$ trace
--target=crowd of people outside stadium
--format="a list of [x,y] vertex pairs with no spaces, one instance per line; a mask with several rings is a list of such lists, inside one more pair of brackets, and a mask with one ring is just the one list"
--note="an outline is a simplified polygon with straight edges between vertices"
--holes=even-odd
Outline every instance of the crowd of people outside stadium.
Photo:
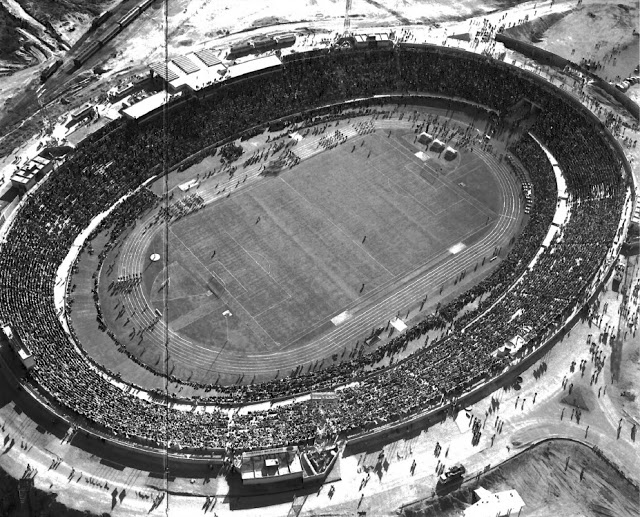
[[[365,431],[415,414],[456,398],[475,384],[498,374],[510,365],[511,358],[493,353],[507,340],[526,331],[534,346],[582,300],[583,291],[601,265],[617,231],[626,189],[620,161],[599,128],[577,106],[528,75],[484,57],[447,49],[429,47],[363,51],[318,51],[285,59],[283,69],[267,75],[219,84],[207,99],[190,101],[170,112],[164,129],[160,117],[141,126],[122,121],[109,124],[83,141],[74,153],[27,201],[17,216],[0,248],[0,318],[17,328],[35,356],[36,366],[30,374],[30,383],[63,408],[107,434],[155,446],[168,445],[173,449],[229,448],[239,450],[307,442],[318,435],[331,436]],[[77,351],[56,315],[53,299],[56,272],[76,236],[100,213],[161,169],[159,158],[166,155],[168,167],[245,129],[293,113],[302,121],[320,113],[313,107],[376,94],[419,92],[465,99],[497,111],[502,121],[510,108],[525,97],[540,108],[530,130],[553,153],[567,180],[571,214],[561,233],[540,256],[532,271],[526,268],[541,246],[556,207],[555,179],[545,154],[531,138],[523,134],[511,149],[529,173],[535,199],[529,223],[499,268],[488,278],[371,353],[321,369],[257,384],[214,387],[220,408],[186,411],[175,409],[160,395],[151,401],[136,397],[107,379],[101,367]],[[222,409],[226,406],[331,389],[343,385],[332,402],[309,401],[279,406],[246,414]],[[382,358],[405,348],[410,340],[421,339],[432,330],[440,334],[410,356],[383,369],[377,366]]]

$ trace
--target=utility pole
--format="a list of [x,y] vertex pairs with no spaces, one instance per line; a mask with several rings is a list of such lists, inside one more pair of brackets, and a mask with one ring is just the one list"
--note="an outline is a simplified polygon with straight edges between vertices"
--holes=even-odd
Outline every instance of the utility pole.
[[345,0],[346,3],[345,8],[344,24],[343,31],[343,35],[346,36],[350,33],[350,19],[349,15],[352,4],[352,0]]

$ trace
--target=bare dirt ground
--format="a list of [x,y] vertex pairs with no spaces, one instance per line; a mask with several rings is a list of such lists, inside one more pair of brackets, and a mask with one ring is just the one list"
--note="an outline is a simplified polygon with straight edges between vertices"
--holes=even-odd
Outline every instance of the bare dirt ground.
[[429,516],[450,517],[458,516],[468,505],[473,503],[473,490],[482,487],[492,492],[516,489],[519,494],[526,494],[525,505],[520,515],[524,517],[546,517],[552,515],[560,515],[568,517],[581,517],[587,515],[619,517],[636,515],[637,503],[640,494],[637,488],[587,446],[566,440],[552,440],[543,443],[509,460],[453,493],[435,501],[425,502],[405,509],[403,515],[407,517],[425,517]]
[[76,42],[90,27],[93,18],[121,2],[121,0],[0,0],[0,23],[4,20],[2,35],[4,43],[11,43],[0,46],[0,70],[4,64],[13,62],[28,66],[40,64],[47,60],[50,56],[66,50]]
[[[613,324],[617,323],[622,339],[619,350],[612,351],[612,365],[609,373],[616,382],[616,389],[611,391],[610,398],[612,404],[622,416],[640,426],[640,343],[637,337],[637,316],[639,311],[638,288],[640,284],[640,256],[636,255],[627,259],[624,283],[630,300],[627,306],[629,311],[621,311],[626,317],[612,313]],[[622,299],[622,296],[616,296],[616,302]]]
[[632,75],[639,62],[639,37],[633,33],[638,30],[638,2],[633,0],[624,0],[620,2],[584,3],[549,27],[541,36],[541,41],[537,45],[542,48],[578,63],[583,59],[601,62],[604,67],[593,72],[607,80],[614,80],[617,76],[623,79]]

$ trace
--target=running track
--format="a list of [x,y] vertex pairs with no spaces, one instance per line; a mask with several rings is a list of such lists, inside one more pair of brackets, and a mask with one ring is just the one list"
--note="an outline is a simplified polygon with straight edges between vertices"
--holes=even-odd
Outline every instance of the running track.
[[[513,180],[511,172],[488,153],[474,148],[474,153],[482,158],[493,170],[503,198],[502,209],[490,232],[479,241],[455,255],[450,255],[447,250],[432,260],[440,263],[436,267],[405,285],[399,290],[385,299],[373,304],[319,338],[298,347],[242,357],[221,347],[204,347],[169,329],[168,353],[179,366],[206,373],[243,374],[247,375],[260,374],[272,375],[276,370],[287,371],[302,365],[324,359],[338,353],[377,326],[384,324],[397,313],[398,309],[417,304],[429,293],[439,286],[472,267],[480,260],[492,253],[496,246],[508,236],[515,232],[521,207],[517,186]],[[146,260],[145,251],[155,234],[154,227],[146,230],[140,224],[127,241],[124,248],[118,274],[125,275],[143,271]],[[132,321],[136,329],[146,328],[152,323],[154,311],[144,308],[149,305],[140,285],[125,297],[125,304],[135,311]],[[207,204],[225,197],[238,181],[236,177],[220,183],[218,189],[212,188],[197,191]],[[153,329],[144,333],[144,344],[165,352],[164,334],[166,329],[162,320]],[[308,138],[292,150],[303,159],[325,150],[316,144],[320,137],[332,133],[326,133],[314,138]],[[412,128],[412,120],[374,120],[376,129]],[[243,170],[247,177],[244,188],[251,188],[258,181],[261,164],[257,163]],[[348,138],[359,136],[352,124],[346,128],[339,128]]]

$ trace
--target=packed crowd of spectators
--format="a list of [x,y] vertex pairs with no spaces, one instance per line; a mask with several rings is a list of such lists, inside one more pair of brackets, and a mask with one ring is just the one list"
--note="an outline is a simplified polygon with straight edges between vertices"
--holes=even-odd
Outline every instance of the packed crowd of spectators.
[[[368,430],[439,405],[507,368],[512,358],[494,354],[502,344],[525,329],[535,345],[581,300],[583,290],[601,264],[616,233],[625,192],[620,161],[597,126],[588,122],[578,107],[524,73],[484,57],[448,49],[429,47],[366,51],[322,51],[287,57],[281,72],[216,85],[209,96],[169,112],[164,129],[161,118],[140,126],[120,121],[106,126],[83,141],[75,152],[23,206],[0,248],[0,319],[18,328],[35,357],[36,365],[31,374],[34,385],[64,408],[107,433],[153,445],[201,449],[220,447],[242,449],[299,443],[313,439],[318,433],[334,435]],[[565,175],[570,195],[571,215],[560,238],[551,243],[530,272],[527,267],[543,241],[554,212],[556,197],[555,181],[545,156],[532,139],[523,137],[512,150],[529,172],[535,198],[531,216],[519,239],[493,275],[373,352],[322,369],[259,384],[215,388],[220,405],[230,405],[335,388],[343,384],[334,403],[302,402],[241,415],[210,408],[207,412],[175,410],[162,396],[148,402],[109,382],[98,368],[70,340],[56,316],[53,300],[56,271],[77,235],[97,215],[158,171],[161,157],[166,157],[165,167],[171,167],[196,152],[270,120],[296,113],[296,122],[313,118],[316,106],[369,95],[418,91],[466,99],[502,113],[525,97],[542,108],[532,130],[557,159]],[[381,368],[377,363],[433,330],[442,330],[441,336],[392,366]],[[460,311],[480,299],[473,310]]]
[[155,222],[162,220],[167,221],[176,221],[204,208],[204,200],[198,193],[192,193],[165,207],[161,207]]

